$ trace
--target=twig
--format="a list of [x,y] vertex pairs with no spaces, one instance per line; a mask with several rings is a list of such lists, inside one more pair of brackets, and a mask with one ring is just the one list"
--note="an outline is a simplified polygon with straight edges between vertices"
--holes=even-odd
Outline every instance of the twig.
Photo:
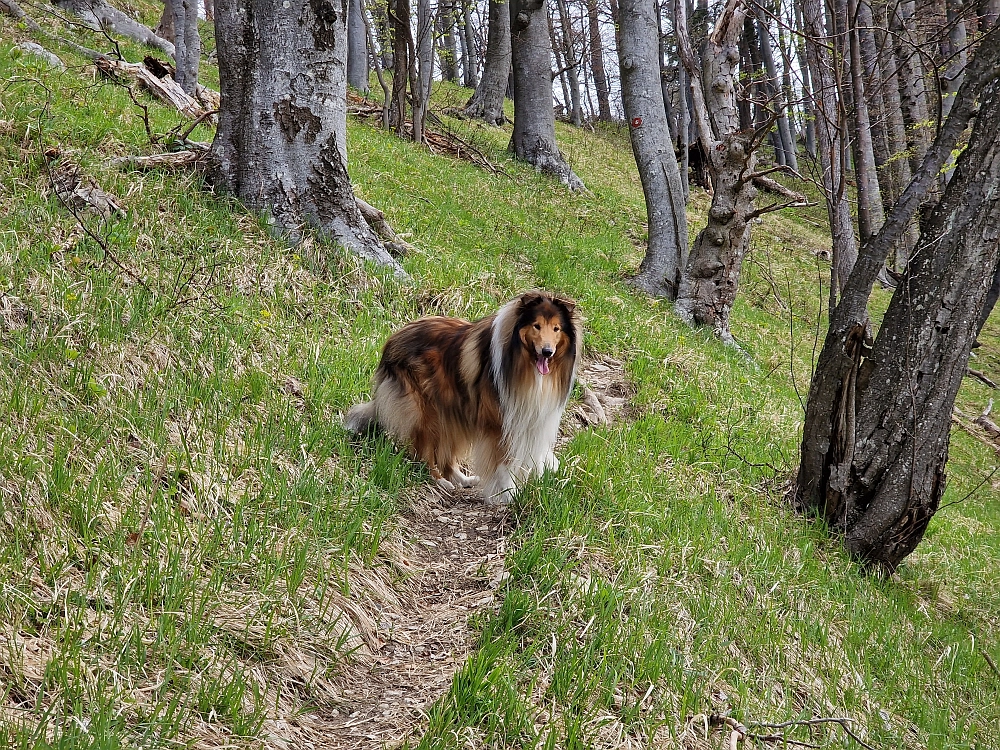
[[1000,671],[996,664],[987,652],[981,649],[980,648],[980,653],[996,676],[1000,678]]
[[878,750],[860,738],[852,731],[848,725],[853,722],[853,719],[845,717],[821,717],[807,720],[794,720],[778,723],[773,723],[753,722],[749,726],[773,729],[780,729],[793,726],[810,726],[828,723],[834,723],[839,724],[850,737],[867,750]]
[[982,372],[969,367],[967,370],[967,374],[983,383],[993,389],[1000,389],[997,383],[992,380]]

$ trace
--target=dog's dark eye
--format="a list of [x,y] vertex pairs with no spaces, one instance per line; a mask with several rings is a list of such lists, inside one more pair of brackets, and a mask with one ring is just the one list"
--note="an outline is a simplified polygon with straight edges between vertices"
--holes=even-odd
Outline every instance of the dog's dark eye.
[[560,330],[561,329],[557,326],[556,325],[553,329],[554,332],[559,332]]
[[540,324],[536,324],[538,323],[534,324],[534,328],[537,330],[540,330],[541,328]]

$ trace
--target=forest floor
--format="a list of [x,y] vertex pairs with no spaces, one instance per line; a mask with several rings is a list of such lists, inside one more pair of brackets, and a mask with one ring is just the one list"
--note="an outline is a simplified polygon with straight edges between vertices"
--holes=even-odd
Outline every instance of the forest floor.
[[[625,282],[643,257],[645,208],[624,128],[556,126],[560,146],[590,191],[576,195],[509,158],[510,127],[490,128],[450,116],[469,92],[443,83],[434,92],[437,137],[473,146],[476,162],[421,148],[377,129],[357,101],[348,140],[352,181],[414,247],[402,262],[415,281],[403,284],[310,237],[293,247],[272,237],[265,222],[188,170],[134,170],[121,158],[170,151],[190,121],[142,92],[105,77],[55,36],[112,52],[109,40],[26,3],[48,37],[0,16],[0,691],[0,745],[19,748],[228,747],[323,748],[719,748],[728,746],[727,716],[765,735],[763,723],[798,722],[781,730],[789,741],[833,748],[865,746],[881,748],[1000,748],[1000,588],[1000,489],[996,442],[975,422],[996,396],[984,379],[966,378],[956,411],[945,500],[922,543],[894,576],[878,580],[860,571],[826,530],[799,517],[782,500],[797,457],[804,397],[825,318],[830,242],[821,205],[769,216],[754,226],[732,324],[743,355],[675,319],[668,304],[636,295]],[[558,447],[561,470],[532,484],[508,507],[490,508],[473,492],[441,494],[421,468],[384,440],[353,440],[341,427],[342,414],[366,395],[381,346],[392,330],[425,313],[478,318],[531,286],[574,296],[586,318],[584,382],[597,394],[606,422],[580,387],[570,402]],[[1000,381],[1000,325],[992,321],[971,365],[988,380]],[[103,213],[83,208],[58,187],[73,173],[114,200]],[[67,65],[56,71],[17,46],[24,41],[44,42]],[[701,227],[710,198],[693,186],[688,217],[692,236]],[[205,26],[204,84],[218,89],[211,29]],[[153,24],[161,7],[139,0],[128,9]],[[124,57],[138,63],[149,51],[121,41]],[[210,142],[213,126],[203,121],[188,138]],[[876,319],[889,294],[879,289],[872,304]]]

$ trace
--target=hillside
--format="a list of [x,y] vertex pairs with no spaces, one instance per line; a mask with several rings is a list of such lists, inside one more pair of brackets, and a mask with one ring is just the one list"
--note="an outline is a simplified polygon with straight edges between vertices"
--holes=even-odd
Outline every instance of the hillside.
[[[393,747],[725,748],[729,731],[710,726],[709,715],[730,715],[763,736],[780,731],[752,724],[841,717],[857,738],[876,748],[1000,748],[1000,484],[995,447],[964,418],[953,433],[949,494],[920,546],[891,579],[865,576],[824,530],[793,514],[782,494],[796,463],[802,408],[826,305],[825,214],[819,207],[767,217],[755,229],[732,325],[746,357],[677,322],[668,305],[635,295],[623,281],[641,260],[645,211],[626,132],[558,127],[560,146],[592,192],[576,196],[506,156],[510,131],[477,126],[443,114],[469,92],[442,84],[432,104],[444,123],[501,168],[498,174],[397,139],[357,117],[349,125],[350,172],[356,187],[415,247],[402,262],[415,281],[404,284],[309,238],[295,248],[272,237],[262,221],[188,171],[137,171],[115,164],[115,157],[162,152],[189,122],[146,95],[105,79],[67,46],[50,45],[68,67],[59,72],[15,47],[33,32],[0,15],[0,672],[0,745],[12,747]],[[585,378],[604,400],[613,421],[593,426],[576,398],[564,422],[560,473],[530,486],[511,508],[487,508],[472,492],[450,497],[432,489],[425,470],[382,441],[352,441],[341,426],[341,413],[365,396],[382,344],[391,331],[423,313],[478,317],[535,285],[572,295],[586,316]],[[107,217],[67,209],[52,189],[71,163],[122,206]],[[862,747],[838,722],[787,727],[787,738],[821,747]],[[1000,381],[1000,322],[992,321],[972,366]],[[40,24],[65,38],[107,50],[109,42],[26,5]],[[958,399],[963,413],[974,419],[994,397],[985,384],[968,378]],[[700,228],[709,197],[692,187],[691,229]],[[139,1],[131,9],[153,23],[157,7]],[[126,59],[138,62],[149,51],[121,42]],[[189,138],[209,142],[211,126],[199,125]],[[202,80],[217,87],[217,71],[206,62]]]

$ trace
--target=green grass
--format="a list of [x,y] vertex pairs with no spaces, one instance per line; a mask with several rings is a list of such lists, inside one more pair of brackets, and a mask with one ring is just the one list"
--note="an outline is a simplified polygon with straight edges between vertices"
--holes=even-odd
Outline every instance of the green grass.
[[[277,719],[329,709],[328,687],[363,639],[346,603],[377,608],[401,582],[388,545],[404,495],[427,475],[386,443],[352,444],[338,415],[364,395],[382,343],[392,330],[421,313],[481,316],[527,287],[542,286],[574,295],[586,315],[586,349],[622,358],[636,392],[625,421],[576,435],[563,452],[561,473],[529,488],[517,503],[498,608],[477,616],[478,648],[431,711],[423,747],[692,746],[692,716],[725,711],[745,722],[846,715],[875,747],[999,748],[1000,679],[984,658],[1000,663],[1000,596],[995,583],[1000,547],[1000,478],[980,484],[996,465],[996,454],[962,431],[954,432],[945,506],[899,574],[883,582],[863,575],[824,531],[797,518],[781,500],[784,483],[793,468],[816,338],[823,335],[828,267],[814,252],[830,244],[818,211],[767,217],[755,230],[732,326],[749,360],[675,321],[668,305],[634,295],[623,282],[641,260],[645,213],[626,134],[612,127],[590,134],[559,124],[560,145],[592,192],[579,196],[511,161],[504,150],[510,132],[445,118],[507,172],[494,176],[353,121],[349,127],[350,167],[355,186],[418,248],[403,261],[417,283],[407,286],[311,240],[292,248],[272,238],[261,221],[190,174],[123,172],[109,163],[114,156],[156,151],[126,93],[62,50],[71,70],[54,74],[11,48],[26,33],[2,18],[0,29],[0,460],[0,743],[16,747],[165,747],[197,741],[255,746],[281,731]],[[107,247],[76,232],[77,222],[50,193],[43,150],[56,146],[124,204],[126,217],[87,223]],[[853,747],[842,730],[830,725],[790,736],[832,747]],[[998,377],[1000,344],[993,326],[973,366]],[[992,394],[970,380],[958,398],[964,411],[979,414]],[[151,127],[161,135],[182,123],[177,114],[149,101]],[[709,197],[692,188],[691,236],[702,222]],[[460,103],[468,92],[441,85],[434,106]],[[124,43],[129,60],[145,52]]]

